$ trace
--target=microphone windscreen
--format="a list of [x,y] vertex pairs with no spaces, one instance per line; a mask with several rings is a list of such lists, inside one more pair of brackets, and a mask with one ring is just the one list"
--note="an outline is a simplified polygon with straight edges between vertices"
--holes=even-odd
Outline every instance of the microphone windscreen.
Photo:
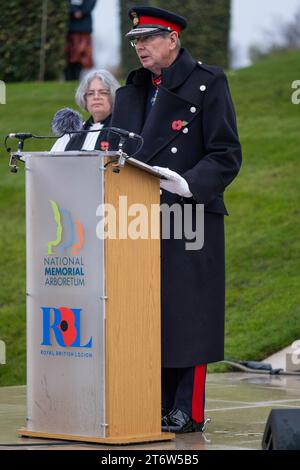
[[82,130],[83,126],[83,120],[81,115],[76,111],[70,108],[62,108],[56,112],[53,118],[51,126],[53,134],[57,136],[74,131]]

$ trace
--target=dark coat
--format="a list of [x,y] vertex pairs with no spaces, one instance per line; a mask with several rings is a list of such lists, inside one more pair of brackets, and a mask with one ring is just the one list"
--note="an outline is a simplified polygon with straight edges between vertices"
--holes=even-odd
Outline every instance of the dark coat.
[[[86,33],[90,34],[92,31],[92,17],[91,13],[96,3],[96,0],[82,0],[81,2],[70,0],[69,3],[69,33]],[[78,19],[74,16],[74,12],[79,11],[82,13],[82,17]]]
[[[74,134],[66,146],[65,151],[77,150],[81,150],[86,138],[87,133],[77,133],[79,134]],[[101,147],[101,143],[106,143],[108,138],[107,136],[107,132],[106,131],[102,131],[99,135],[96,142],[94,150],[106,150],[102,148]],[[92,117],[90,117],[84,124],[83,128],[84,130],[88,130],[91,126],[93,123]],[[104,128],[110,126],[111,116],[110,114],[103,122],[103,126]]]
[[[222,360],[224,353],[224,315],[225,293],[224,240],[224,216],[227,212],[224,204],[223,193],[226,187],[237,176],[241,163],[241,149],[238,136],[234,109],[225,75],[220,68],[203,64],[192,59],[188,52],[182,49],[176,61],[162,72],[162,82],[153,108],[145,120],[147,97],[151,75],[149,71],[143,68],[130,73],[126,85],[118,90],[111,125],[141,134],[144,139],[144,146],[135,158],[151,165],[166,167],[184,176],[194,197],[186,199],[163,190],[161,203],[192,204],[194,213],[197,202],[205,205],[205,236],[204,247],[197,251],[187,251],[185,239],[162,240],[161,251],[162,357],[162,366],[167,367],[185,367]],[[181,121],[183,127],[176,128],[176,121]],[[130,143],[126,151],[134,152]]]

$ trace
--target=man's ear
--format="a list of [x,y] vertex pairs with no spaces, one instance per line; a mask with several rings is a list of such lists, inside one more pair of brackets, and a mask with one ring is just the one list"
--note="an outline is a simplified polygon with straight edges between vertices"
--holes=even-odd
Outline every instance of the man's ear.
[[176,49],[177,45],[178,37],[178,33],[176,31],[172,31],[170,34],[170,38],[171,46],[172,50]]

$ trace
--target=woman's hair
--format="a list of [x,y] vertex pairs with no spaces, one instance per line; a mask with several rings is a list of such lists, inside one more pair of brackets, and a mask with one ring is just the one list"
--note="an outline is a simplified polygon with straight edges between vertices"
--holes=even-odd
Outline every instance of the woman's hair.
[[90,72],[86,74],[80,83],[76,91],[75,98],[76,103],[84,110],[86,110],[86,101],[85,96],[88,90],[90,84],[93,79],[97,78],[101,80],[104,85],[110,92],[111,104],[113,109],[115,99],[115,95],[116,91],[120,86],[120,85],[116,78],[108,71],[104,69],[99,70],[95,70]]

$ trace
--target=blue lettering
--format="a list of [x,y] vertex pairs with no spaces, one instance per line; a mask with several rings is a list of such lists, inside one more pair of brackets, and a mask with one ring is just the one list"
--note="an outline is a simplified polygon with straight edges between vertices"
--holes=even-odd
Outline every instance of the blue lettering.
[[[52,307],[41,307],[43,316],[43,340],[40,345],[47,346],[52,346],[51,339],[51,330],[53,331],[56,341],[58,345],[65,348],[66,346],[64,341],[63,334],[59,326],[61,323],[62,315],[59,309]],[[81,330],[80,317],[81,309],[74,308],[69,310],[71,310],[74,316],[74,328],[76,332],[76,337],[72,344],[68,347],[83,348],[92,348],[92,336],[89,340],[85,345],[81,345]],[[52,322],[51,317],[54,317]]]

